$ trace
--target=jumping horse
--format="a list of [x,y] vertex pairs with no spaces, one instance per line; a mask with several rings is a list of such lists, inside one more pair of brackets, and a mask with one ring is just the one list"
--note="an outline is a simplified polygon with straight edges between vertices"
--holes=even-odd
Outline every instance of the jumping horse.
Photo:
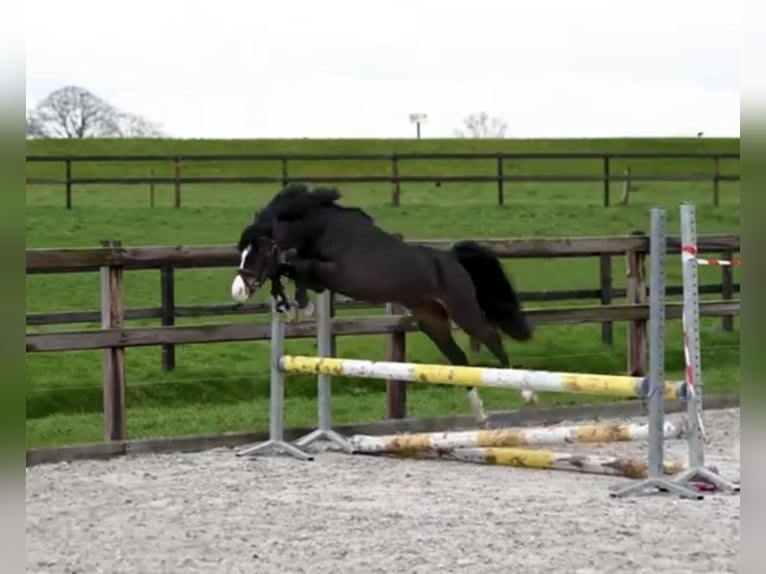
[[[487,347],[505,369],[511,364],[501,339],[501,332],[518,341],[528,341],[534,335],[518,297],[498,258],[487,248],[474,241],[458,241],[446,250],[408,243],[378,227],[370,216],[359,208],[345,207],[336,202],[342,195],[335,189],[318,188],[310,192],[306,186],[293,184],[279,192],[242,232],[238,245],[242,261],[232,284],[232,297],[240,301],[247,300],[267,279],[276,280],[289,269],[298,284],[331,291],[372,303],[399,303],[411,312],[420,328],[453,365],[469,365],[468,357],[452,337],[452,322]],[[467,387],[468,396],[474,414],[480,425],[488,421],[479,392],[473,387]],[[534,391],[525,390],[520,393],[527,403],[537,402]]]

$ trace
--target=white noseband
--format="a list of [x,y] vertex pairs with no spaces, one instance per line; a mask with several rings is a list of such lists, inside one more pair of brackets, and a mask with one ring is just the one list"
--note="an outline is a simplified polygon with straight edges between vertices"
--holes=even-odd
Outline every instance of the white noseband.
[[244,302],[248,300],[250,295],[250,291],[242,277],[238,273],[234,279],[231,286],[231,295],[234,300],[240,302]]
[[[250,291],[245,282],[239,274],[237,274],[234,279],[231,286],[231,295],[234,300],[240,302],[244,302],[248,300],[250,296]],[[243,271],[246,260],[251,251],[252,247],[253,246],[249,245],[242,251],[239,269]]]

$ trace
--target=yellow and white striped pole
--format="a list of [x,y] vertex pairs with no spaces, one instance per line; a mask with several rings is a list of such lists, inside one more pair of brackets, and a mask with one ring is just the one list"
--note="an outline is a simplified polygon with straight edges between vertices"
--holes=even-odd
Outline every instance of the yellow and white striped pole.
[[[563,453],[541,450],[514,448],[485,448],[475,447],[425,451],[407,455],[401,454],[389,454],[392,456],[446,460],[493,465],[507,466],[543,470],[555,470],[641,479],[648,477],[648,465],[646,461],[637,458]],[[664,461],[662,474],[671,475],[685,470],[688,466],[680,461]]]
[[[505,429],[449,432],[401,434],[377,436],[363,435],[353,435],[348,439],[356,453],[388,453],[411,454],[421,451],[477,447],[510,447],[583,443],[599,443],[648,440],[649,428],[648,423],[608,423],[606,424],[566,425],[551,427],[509,428]],[[665,439],[684,438],[686,431],[685,422],[664,421],[664,431]]]
[[[534,391],[588,394],[632,398],[644,398],[648,396],[649,381],[645,378],[625,376],[475,367],[392,362],[285,355],[280,360],[281,369],[286,372],[380,379],[402,380],[428,384],[445,384],[458,386],[491,387]],[[668,400],[685,398],[685,381],[664,383],[664,397]]]

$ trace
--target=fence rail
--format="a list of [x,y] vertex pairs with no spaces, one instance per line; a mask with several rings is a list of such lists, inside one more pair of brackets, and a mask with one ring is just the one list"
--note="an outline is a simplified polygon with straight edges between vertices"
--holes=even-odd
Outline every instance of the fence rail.
[[[222,304],[144,307],[125,310],[125,320],[161,319],[169,315],[175,318],[194,318],[220,316],[253,315],[270,313],[270,304],[266,302],[249,304]],[[45,313],[30,313],[26,315],[26,326],[58,325],[82,323],[98,323],[101,319],[101,312],[97,310],[67,311]],[[600,299],[603,293],[601,289],[579,289],[570,290],[519,292],[522,302],[547,302],[592,299]],[[349,299],[341,296],[336,298],[335,310],[381,308],[385,306]],[[721,284],[710,284],[699,287],[699,294],[723,294]],[[608,296],[615,298],[624,298],[627,294],[627,288],[615,288],[608,291]],[[669,286],[666,290],[666,296],[682,295],[682,286]],[[740,283],[733,283],[732,291],[738,293],[742,290]]]
[[[740,159],[740,152],[568,152],[428,153],[416,152],[379,154],[231,154],[41,155],[27,155],[27,163],[60,163],[64,166],[62,177],[26,177],[27,185],[63,185],[65,192],[65,206],[72,209],[72,189],[74,185],[141,185],[172,184],[174,188],[174,207],[180,207],[182,202],[182,186],[193,184],[286,184],[291,181],[307,181],[313,183],[337,183],[350,182],[391,184],[391,205],[401,205],[401,183],[430,182],[494,183],[497,187],[497,202],[503,206],[505,199],[505,184],[525,182],[568,183],[579,182],[602,183],[604,207],[611,204],[611,182],[621,182],[628,188],[632,182],[712,182],[712,204],[718,206],[720,202],[720,182],[740,181],[740,173],[721,173],[720,160]],[[153,176],[97,177],[73,177],[73,165],[86,162],[149,163],[172,163],[174,172],[172,177]],[[613,173],[613,160],[654,159],[698,160],[711,162],[709,173],[632,174],[627,170],[620,174]],[[389,163],[388,175],[298,175],[289,171],[289,162],[303,162],[362,161],[379,161]],[[599,173],[584,174],[506,174],[504,163],[510,160],[599,160],[602,166]],[[401,175],[400,164],[416,160],[484,161],[493,160],[496,164],[491,173],[480,175]],[[271,176],[183,176],[183,166],[196,162],[247,162],[251,163],[280,162],[279,174]]]
[[[125,439],[125,351],[127,347],[162,346],[163,369],[172,370],[175,365],[175,345],[260,340],[269,340],[270,328],[266,321],[238,324],[174,325],[176,318],[268,312],[267,304],[175,306],[174,268],[236,267],[238,260],[237,251],[227,246],[122,247],[116,240],[108,240],[99,248],[53,249],[30,249],[26,251],[26,274],[85,272],[100,271],[102,285],[101,310],[27,314],[27,326],[101,321],[101,328],[62,332],[26,332],[26,353],[33,353],[104,349],[105,436],[108,441]],[[599,257],[599,288],[524,293],[525,301],[598,298],[598,305],[527,309],[533,325],[601,323],[603,343],[613,344],[613,322],[628,322],[628,363],[625,370],[632,374],[644,374],[647,364],[646,324],[649,317],[645,263],[649,248],[649,238],[639,235],[607,237],[496,239],[479,241],[501,258]],[[417,331],[413,318],[389,304],[385,314],[370,316],[333,316],[332,336],[375,334],[388,334],[388,361],[406,361],[406,333]],[[158,269],[161,275],[161,306],[137,309],[124,309],[124,270]],[[702,292],[722,294],[720,300],[700,302],[700,315],[722,318],[723,329],[732,330],[732,318],[740,314],[740,301],[733,298],[740,286],[733,281],[732,267],[721,267],[721,284],[705,286]],[[740,251],[740,235],[712,234],[698,237],[698,252],[719,252],[727,259]],[[389,380],[387,398],[389,418],[402,418],[406,415],[403,383]],[[314,321],[287,324],[286,337],[307,338],[317,335]],[[613,286],[612,261],[613,256],[625,256],[628,270],[624,288]],[[333,310],[373,307],[370,303],[337,297]],[[161,318],[161,327],[126,328],[125,320]],[[407,242],[447,249],[454,241],[436,240],[417,240]],[[681,318],[681,303],[667,303],[666,310],[667,319]],[[668,237],[668,252],[680,254],[680,236]],[[680,287],[670,286],[667,293],[680,293]],[[624,297],[625,303],[615,304],[615,300]]]
[[433,152],[419,152],[338,154],[334,153],[324,154],[307,153],[275,154],[262,153],[254,154],[124,154],[38,154],[26,156],[26,162],[56,162],[77,161],[100,162],[127,162],[210,161],[234,162],[243,161],[356,161],[379,160],[384,161],[396,158],[403,161],[410,160],[488,160],[500,158],[513,160],[532,159],[544,160],[595,159],[740,159],[740,152],[720,151],[718,152]]
[[[179,267],[227,267],[239,264],[239,256],[233,246],[165,246],[131,247],[103,247],[89,248],[47,249],[27,249],[26,254],[26,274],[64,272],[90,272],[105,266],[120,266],[126,269],[148,269],[166,266]],[[477,240],[480,244],[490,249],[500,258],[529,258],[611,256],[633,252],[646,255],[649,251],[649,238],[644,235],[629,236],[495,239]],[[711,234],[699,237],[699,250],[707,252],[739,251],[740,235],[722,234]],[[410,244],[428,246],[438,249],[449,249],[455,241],[434,239],[430,240],[407,240]],[[668,253],[680,253],[681,236],[668,236]]]
[[[35,333],[26,335],[26,352],[41,352],[93,350],[117,347],[130,347],[261,340],[270,340],[270,324],[245,323],[238,324],[106,329],[76,332]],[[649,317],[649,305],[614,305],[606,307],[598,306],[560,309],[530,309],[528,315],[533,325],[596,323],[619,321],[646,321]],[[419,329],[410,315],[384,316],[336,317],[332,319],[332,333],[337,336],[383,334],[398,332],[414,332]],[[740,301],[700,301],[700,316],[717,317],[739,314]],[[286,338],[299,338],[314,337],[317,328],[312,320],[286,324],[285,333]],[[666,317],[677,319],[681,317],[682,303],[666,304]]]

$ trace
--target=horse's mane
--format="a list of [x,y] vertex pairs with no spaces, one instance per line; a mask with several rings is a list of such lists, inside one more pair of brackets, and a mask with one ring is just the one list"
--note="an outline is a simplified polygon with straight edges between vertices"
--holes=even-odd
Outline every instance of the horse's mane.
[[257,238],[264,235],[264,227],[258,222],[253,222],[246,227],[242,232],[239,239],[236,249],[241,252],[249,245],[254,244]]
[[373,218],[360,208],[343,206],[337,203],[341,196],[340,192],[335,188],[317,188],[311,191],[306,183],[290,183],[277,193],[262,210],[255,213],[253,220],[243,231],[239,240],[237,248],[240,252],[249,245],[254,243],[259,236],[271,236],[274,223],[278,220],[287,221],[294,221],[302,218],[322,208],[330,208],[350,212],[354,212],[373,222]]
[[287,221],[300,219],[321,208],[328,208],[357,213],[374,223],[373,218],[360,208],[343,206],[336,202],[343,196],[336,188],[316,188],[310,191],[308,185],[300,183],[294,183],[287,186],[277,194],[266,208],[273,210],[275,219]]

